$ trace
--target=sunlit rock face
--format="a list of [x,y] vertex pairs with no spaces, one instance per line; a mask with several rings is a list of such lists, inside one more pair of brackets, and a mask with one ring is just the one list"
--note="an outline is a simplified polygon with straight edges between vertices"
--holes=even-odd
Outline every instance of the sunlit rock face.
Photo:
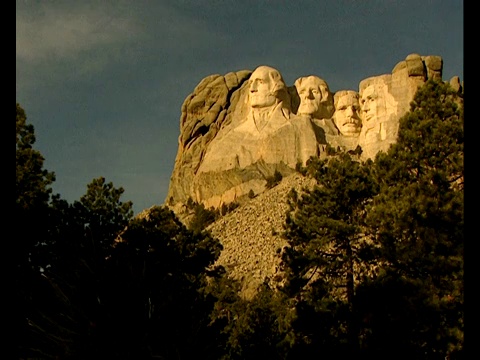
[[[331,91],[326,80],[316,75],[300,76],[291,87],[287,85],[278,69],[263,65],[251,70],[232,72],[222,76],[217,74],[204,78],[184,101],[181,112],[177,154],[165,203],[179,213],[189,198],[208,207],[216,207],[245,199],[249,192],[256,194],[262,193],[266,188],[267,179],[277,171],[285,176],[294,172],[298,164],[304,165],[310,157],[326,157],[330,148],[350,151],[362,149],[356,153],[360,159],[374,158],[379,151],[387,151],[390,145],[395,142],[398,132],[399,119],[406,113],[417,89],[429,79],[442,79],[443,62],[441,56],[425,56],[411,54],[395,65],[391,73],[364,78],[355,89]],[[457,76],[449,81],[459,92],[463,90],[463,84]]]
[[358,137],[362,128],[361,110],[359,93],[352,90],[343,90],[335,93],[334,100],[335,111],[334,122],[339,130],[341,135],[347,137]]

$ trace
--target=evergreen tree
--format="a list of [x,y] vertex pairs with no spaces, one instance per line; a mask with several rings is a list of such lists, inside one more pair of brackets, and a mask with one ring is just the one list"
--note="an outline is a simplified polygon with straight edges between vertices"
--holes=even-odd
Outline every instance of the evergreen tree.
[[[371,253],[371,245],[365,235],[365,208],[378,190],[373,173],[372,161],[361,163],[352,159],[349,154],[341,153],[337,157],[333,157],[328,160],[311,159],[307,167],[307,173],[315,177],[317,184],[313,190],[305,190],[304,194],[291,193],[291,211],[287,216],[285,235],[289,245],[283,255],[283,259],[287,277],[286,289],[290,296],[297,299],[297,319],[294,324],[300,338],[307,339],[311,352],[318,345],[318,354],[328,351],[353,351],[357,348],[358,330],[354,315],[355,284],[360,276],[366,276],[369,267],[364,265],[372,260]],[[319,319],[325,324],[318,324]]]
[[16,239],[14,249],[15,258],[18,268],[24,269],[28,267],[35,267],[39,244],[42,243],[47,231],[48,218],[49,214],[48,208],[52,192],[51,186],[55,179],[55,174],[44,169],[44,158],[40,152],[34,149],[33,145],[36,140],[33,125],[27,123],[27,118],[25,112],[17,102],[16,107],[16,195],[15,217],[29,226],[20,226],[15,229]]
[[[393,328],[410,328],[410,331],[397,338],[396,343],[390,341],[390,351],[401,351],[410,346],[411,352],[401,352],[406,356],[421,352],[423,358],[439,358],[460,356],[463,345],[463,236],[464,214],[464,156],[463,97],[452,89],[449,84],[431,80],[418,90],[411,105],[410,112],[401,118],[397,142],[393,144],[387,153],[379,153],[376,158],[376,175],[380,185],[380,192],[368,209],[368,223],[376,242],[381,246],[380,259],[384,275],[378,280],[385,284],[394,283],[408,290],[402,296],[409,302],[423,305],[401,316],[397,309],[389,307],[380,312],[370,308],[370,319],[378,325],[380,319],[388,317],[399,320],[386,323],[371,336],[371,341],[376,341]],[[410,324],[404,321],[411,318]]]
[[153,208],[146,218],[132,218],[131,202],[121,202],[123,188],[116,188],[102,177],[93,180],[79,201],[69,204],[58,195],[51,196],[50,184],[55,180],[53,174],[43,169],[43,157],[31,147],[35,139],[32,126],[27,124],[24,110],[17,103],[17,159],[16,214],[25,226],[18,228],[17,302],[19,331],[18,358],[148,358],[158,356],[169,358],[196,357],[217,359],[224,350],[224,343],[218,341],[217,323],[210,318],[216,298],[207,288],[207,277],[217,275],[218,271],[210,267],[219,255],[221,247],[218,241],[204,234],[189,232],[168,209]]
[[267,189],[270,189],[274,187],[280,183],[283,178],[283,175],[277,170],[275,170],[273,175],[269,176],[266,177],[266,185],[265,185]]
[[[101,301],[100,292],[103,286],[100,281],[103,276],[106,256],[108,257],[118,233],[125,228],[132,216],[132,202],[120,202],[123,188],[116,189],[112,183],[105,183],[105,178],[97,178],[88,185],[86,194],[71,205],[57,195],[53,196],[48,211],[48,232],[42,239],[42,245],[37,252],[42,255],[37,258],[37,278],[31,296],[34,311],[29,316],[29,326],[30,356],[38,356],[37,351],[45,355],[67,358],[87,354],[95,348],[95,327],[101,317]],[[38,348],[32,351],[37,343]]]
[[52,191],[50,187],[55,180],[55,176],[53,172],[49,172],[43,168],[45,159],[39,151],[32,148],[36,140],[33,125],[26,122],[27,118],[25,112],[17,102],[16,107],[16,211],[23,211],[34,210],[40,208],[44,208],[48,203]]
[[217,334],[209,324],[215,300],[207,291],[208,277],[216,272],[211,267],[220,254],[221,246],[218,241],[206,234],[188,230],[176,217],[172,211],[165,207],[150,208],[147,216],[133,219],[121,236],[107,262],[107,272],[102,280],[102,308],[103,320],[97,324],[99,344],[103,345],[98,350],[97,356],[109,357],[144,358],[156,357],[169,359],[192,358],[217,358],[223,344],[217,344]]
[[74,201],[71,205],[57,196],[53,197],[51,204],[51,216],[55,218],[51,222],[56,226],[51,228],[50,238],[53,253],[58,255],[50,266],[54,268],[62,263],[68,267],[72,260],[68,257],[86,260],[90,268],[96,263],[101,263],[110,253],[112,244],[117,236],[127,225],[133,216],[132,201],[122,202],[121,197],[124,192],[123,187],[115,188],[112,182],[107,183],[103,177],[98,177],[88,184],[86,194],[81,197],[79,201]]
[[[396,143],[387,151],[377,154],[374,165],[368,162],[334,172],[334,168],[341,169],[336,160],[320,162],[320,167],[303,171],[318,177],[323,188],[308,192],[301,197],[293,191],[291,198],[295,210],[287,218],[286,233],[290,246],[284,256],[288,278],[287,288],[296,299],[297,319],[292,323],[297,339],[307,339],[294,349],[302,357],[331,352],[339,355],[338,349],[344,350],[343,342],[354,343],[355,335],[358,340],[357,355],[372,358],[461,358],[463,351],[463,172],[463,98],[445,83],[429,81],[416,93],[409,112],[400,120],[399,135]],[[345,276],[346,301],[331,290],[341,284],[334,275],[342,274],[340,264],[348,264],[348,258],[355,262],[345,269],[368,269],[369,262],[376,269],[362,277]],[[334,247],[337,242],[355,246],[355,234],[373,246],[363,246],[348,252],[348,247]],[[371,187],[354,201],[351,190],[370,182]],[[345,250],[344,255],[339,258],[336,249]],[[350,330],[345,333],[342,329],[342,322]],[[344,176],[350,172],[355,174],[348,179]],[[336,183],[342,185],[334,189]]]
[[[280,292],[275,291],[266,282],[259,287],[253,299],[247,300],[236,295],[240,289],[227,299],[219,298],[216,305],[222,311],[215,314],[226,319],[228,313],[228,318],[222,330],[226,336],[225,353],[220,359],[287,359],[289,350],[290,318],[293,314],[292,308],[288,305],[291,301]],[[216,288],[224,289],[225,284]],[[239,284],[233,284],[233,288]]]
[[201,203],[195,203],[191,206],[193,206],[193,216],[189,223],[188,228],[194,232],[199,233],[205,230],[205,228],[216,220],[220,215],[220,210],[212,207],[208,209]]
[[16,338],[19,342],[18,347],[20,357],[26,351],[23,340],[29,337],[29,319],[35,311],[35,304],[32,300],[32,295],[40,278],[36,265],[39,257],[39,250],[48,232],[48,205],[52,191],[51,186],[55,179],[54,173],[44,169],[44,158],[40,152],[33,147],[36,140],[33,125],[27,123],[27,115],[17,102],[16,107],[16,203],[15,210],[16,226],[10,233],[15,235],[13,243],[14,273],[14,300],[16,311],[15,323],[18,327],[18,333]]

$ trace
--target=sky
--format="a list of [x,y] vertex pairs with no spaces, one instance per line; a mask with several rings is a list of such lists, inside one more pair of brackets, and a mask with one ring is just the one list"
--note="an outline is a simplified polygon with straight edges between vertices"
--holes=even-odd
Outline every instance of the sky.
[[349,89],[358,90],[359,81],[368,77],[390,73],[396,64],[412,53],[441,56],[443,60],[443,81],[458,75],[463,82],[464,43],[463,39],[464,11],[462,0],[126,0],[109,1],[16,0],[16,101],[25,111],[28,123],[34,126],[36,138],[34,146],[45,158],[44,168],[56,174],[53,191],[71,204],[86,193],[88,183],[100,177],[124,189],[122,201],[132,201],[135,213],[165,201],[177,151],[182,103],[202,79],[213,74],[223,75],[240,70],[253,70],[263,64],[278,69],[289,87],[301,76],[316,75],[326,80],[332,92]]

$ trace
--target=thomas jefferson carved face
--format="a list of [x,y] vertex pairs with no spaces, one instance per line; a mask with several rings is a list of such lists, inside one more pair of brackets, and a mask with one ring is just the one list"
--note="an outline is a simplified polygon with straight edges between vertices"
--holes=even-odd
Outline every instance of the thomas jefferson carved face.
[[321,108],[328,105],[330,92],[327,84],[324,80],[314,76],[310,76],[297,79],[295,85],[300,99],[300,104],[297,111],[297,115],[309,115],[315,118],[319,118],[324,117],[325,110]]
[[334,98],[335,107],[334,120],[337,127],[342,135],[350,137],[359,135],[361,130],[362,124],[360,116],[360,107],[359,94],[355,91],[348,90],[335,93]]
[[280,74],[277,70],[267,66],[259,66],[252,74],[250,78],[249,97],[249,103],[251,107],[256,108],[269,107],[275,105],[280,101],[277,97],[277,93],[280,89],[286,87]]

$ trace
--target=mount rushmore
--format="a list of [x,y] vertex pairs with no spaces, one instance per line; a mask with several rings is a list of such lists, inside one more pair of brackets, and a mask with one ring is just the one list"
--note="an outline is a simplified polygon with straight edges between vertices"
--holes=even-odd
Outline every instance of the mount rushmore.
[[[439,56],[422,56],[418,54],[411,54],[395,65],[391,73],[367,78],[359,82],[358,90],[341,90],[333,93],[324,79],[315,75],[301,76],[289,87],[277,69],[262,65],[252,71],[246,70],[231,72],[224,75],[211,75],[204,78],[186,98],[181,109],[178,149],[165,203],[178,213],[189,199],[206,206],[217,208],[245,197],[250,193],[259,194],[266,190],[267,178],[279,172],[284,176],[293,173],[298,165],[304,165],[311,156],[323,158],[336,151],[350,151],[362,160],[373,158],[377,152],[386,150],[396,139],[400,119],[408,110],[417,88],[430,79],[442,80],[443,59]],[[463,92],[463,84],[457,76],[450,79],[450,83],[458,92]]]

